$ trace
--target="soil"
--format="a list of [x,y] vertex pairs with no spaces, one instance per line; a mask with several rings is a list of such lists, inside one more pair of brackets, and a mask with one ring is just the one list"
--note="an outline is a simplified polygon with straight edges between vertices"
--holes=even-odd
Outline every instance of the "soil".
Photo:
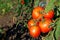
[[6,28],[7,31],[7,27],[10,27],[11,28],[14,23],[16,23],[17,20],[15,16],[16,16],[16,14],[12,12],[10,12],[5,15],[0,15],[0,28]]

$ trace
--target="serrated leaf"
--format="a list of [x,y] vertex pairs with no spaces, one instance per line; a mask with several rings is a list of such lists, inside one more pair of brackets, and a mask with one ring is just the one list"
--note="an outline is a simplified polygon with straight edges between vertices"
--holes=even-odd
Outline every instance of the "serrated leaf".
[[60,40],[60,18],[59,18],[56,23],[56,29],[55,34],[56,40]]
[[54,8],[54,2],[57,0],[50,0],[48,4],[46,6],[45,11],[46,13],[53,8]]

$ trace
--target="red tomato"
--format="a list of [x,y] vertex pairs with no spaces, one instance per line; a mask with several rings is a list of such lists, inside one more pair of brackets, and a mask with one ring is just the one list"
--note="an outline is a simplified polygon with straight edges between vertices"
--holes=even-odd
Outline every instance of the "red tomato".
[[43,8],[41,7],[35,7],[33,10],[32,14],[32,18],[35,19],[41,19],[43,15],[41,12],[43,11]]
[[40,21],[39,23],[39,27],[40,27],[42,33],[46,33],[50,31],[51,29],[51,27],[49,27],[52,22],[49,18],[48,20],[45,19],[44,21]]
[[32,26],[29,31],[30,34],[33,38],[37,38],[40,34],[40,28],[37,26]]
[[24,0],[21,0],[21,4],[23,5],[24,4]]
[[54,16],[54,11],[52,10],[51,9],[48,13],[44,14],[44,18],[52,19]]
[[30,28],[30,27],[35,25],[35,21],[32,19],[28,21],[28,28]]

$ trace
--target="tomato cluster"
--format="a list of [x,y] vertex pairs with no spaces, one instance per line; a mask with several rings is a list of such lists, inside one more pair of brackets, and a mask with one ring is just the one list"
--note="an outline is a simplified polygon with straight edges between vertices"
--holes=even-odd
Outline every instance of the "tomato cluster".
[[47,33],[52,30],[53,27],[51,25],[52,21],[53,23],[52,19],[54,16],[54,12],[55,11],[51,10],[47,13],[44,12],[44,8],[43,8],[39,6],[37,7],[35,7],[32,12],[32,20],[31,18],[28,22],[28,26],[29,32],[32,37],[36,38],[42,33],[40,32],[45,33]]

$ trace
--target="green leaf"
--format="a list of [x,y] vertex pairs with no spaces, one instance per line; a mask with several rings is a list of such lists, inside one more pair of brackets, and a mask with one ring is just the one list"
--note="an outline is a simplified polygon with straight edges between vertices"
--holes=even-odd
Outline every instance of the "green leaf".
[[15,3],[12,3],[12,0],[1,0],[0,3],[0,15],[3,15],[10,11],[12,8],[13,10],[13,4]]
[[35,0],[34,3],[34,7],[37,7],[39,4],[39,0]]
[[56,0],[55,4],[56,6],[60,6],[60,0]]
[[24,0],[26,6],[28,6],[31,1],[32,0]]
[[57,16],[59,16],[59,12],[57,10]]
[[47,35],[49,36],[45,37],[45,40],[53,40],[54,39],[53,35],[54,31],[52,31]]
[[56,40],[60,40],[60,18],[59,18],[56,23],[56,29],[55,34]]
[[58,9],[60,12],[60,7]]
[[60,18],[60,8],[56,6],[54,9],[54,15],[55,13],[54,19],[58,18],[59,16]]
[[4,30],[2,29],[0,29],[0,33],[4,32]]
[[54,2],[57,0],[50,0],[48,4],[46,6],[45,11],[46,13],[50,10],[54,8]]

